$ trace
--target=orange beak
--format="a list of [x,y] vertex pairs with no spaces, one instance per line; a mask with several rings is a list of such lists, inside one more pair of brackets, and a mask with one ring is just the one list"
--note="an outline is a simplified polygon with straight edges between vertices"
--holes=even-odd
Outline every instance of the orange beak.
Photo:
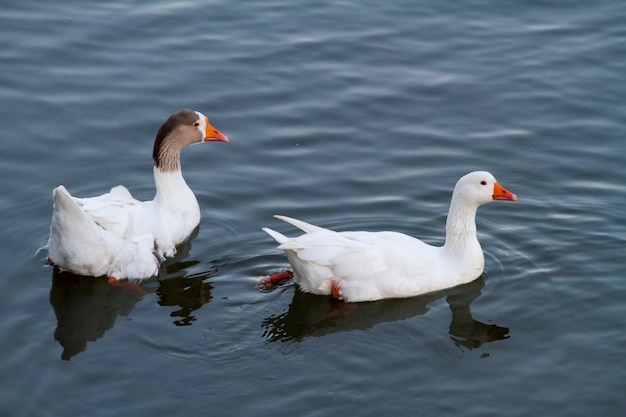
[[229,142],[229,141],[228,137],[212,126],[209,122],[208,118],[206,118],[206,131],[204,140],[205,142],[210,141],[216,141]]
[[517,201],[517,196],[506,189],[496,182],[494,185],[494,188],[492,198],[494,200],[498,200]]

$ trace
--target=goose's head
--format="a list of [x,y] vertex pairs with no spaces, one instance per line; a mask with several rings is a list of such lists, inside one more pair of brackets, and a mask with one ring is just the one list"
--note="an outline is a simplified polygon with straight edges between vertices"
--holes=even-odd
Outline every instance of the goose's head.
[[157,134],[154,145],[153,154],[154,165],[162,171],[171,171],[180,169],[180,152],[187,146],[199,143],[212,141],[225,142],[229,141],[228,137],[215,128],[209,122],[209,118],[199,112],[185,109],[170,116],[162,125]]
[[468,174],[459,179],[454,189],[453,195],[464,200],[474,202],[479,205],[495,200],[500,200],[517,201],[517,196],[509,191],[499,184],[495,178],[491,173],[484,171],[476,171]]

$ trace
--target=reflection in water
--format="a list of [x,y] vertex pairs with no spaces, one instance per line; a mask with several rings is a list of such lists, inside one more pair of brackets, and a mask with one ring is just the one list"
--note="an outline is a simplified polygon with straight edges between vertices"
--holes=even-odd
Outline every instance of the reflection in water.
[[263,321],[264,335],[271,341],[300,341],[309,336],[322,336],[327,334],[349,330],[361,330],[368,329],[379,323],[397,321],[425,314],[429,309],[427,305],[445,296],[452,312],[452,317],[449,331],[453,342],[456,346],[474,349],[485,343],[508,338],[509,328],[486,324],[474,320],[470,311],[470,304],[480,296],[484,281],[482,276],[473,282],[447,290],[412,298],[383,300],[374,302],[356,303],[346,303],[327,297],[310,294],[297,290],[287,312],[280,315],[267,318]]
[[213,261],[209,270],[198,274],[186,276],[187,269],[199,263],[197,260],[185,261],[190,252],[192,239],[197,235],[199,228],[196,228],[191,237],[179,247],[176,255],[165,263],[160,274],[159,287],[156,292],[159,296],[159,306],[181,306],[180,310],[174,311],[170,315],[177,318],[173,323],[178,326],[192,325],[196,318],[191,313],[201,307],[212,299],[211,291],[212,285],[203,281],[213,275],[223,266],[224,261]]
[[180,309],[171,313],[170,316],[178,318],[174,321],[174,325],[181,326],[191,325],[197,319],[191,313],[211,301],[212,297],[211,292],[213,286],[209,283],[204,282],[205,279],[213,274],[217,267],[214,265],[213,269],[208,272],[198,276],[173,278],[161,281],[157,293],[159,296],[159,305],[164,306],[180,306]]
[[[69,360],[75,355],[85,350],[88,342],[97,340],[113,327],[118,316],[127,316],[135,304],[147,294],[154,293],[154,281],[144,281],[140,284],[121,282],[116,285],[109,284],[107,277],[86,277],[60,271],[54,267],[50,300],[57,319],[57,328],[53,337],[63,346],[62,360]],[[158,287],[156,291],[159,297],[159,304],[163,306],[180,306],[181,309],[172,313],[175,325],[191,325],[196,318],[190,314],[211,300],[211,284],[203,282],[209,277],[222,265],[215,261],[207,272],[185,277],[185,269],[198,263],[197,261],[181,262],[189,254],[190,242],[180,246],[178,255],[166,262],[159,276]]]
[[95,278],[78,276],[70,273],[62,272],[54,267],[52,288],[50,294],[50,301],[57,318],[57,327],[53,337],[63,346],[62,360],[69,360],[75,355],[86,349],[87,343],[98,339],[108,330],[112,328],[118,315],[125,316],[130,312],[135,303],[143,297],[146,291],[137,285],[134,290],[130,287],[114,286],[110,285],[105,277]]
[[482,276],[474,282],[458,288],[454,293],[447,294],[446,299],[451,310],[452,315],[449,332],[452,340],[456,346],[463,347],[470,349],[477,348],[486,343],[508,338],[509,328],[505,327],[501,327],[494,324],[487,324],[477,321],[472,317],[470,309],[470,304],[481,295],[480,289],[485,285]]

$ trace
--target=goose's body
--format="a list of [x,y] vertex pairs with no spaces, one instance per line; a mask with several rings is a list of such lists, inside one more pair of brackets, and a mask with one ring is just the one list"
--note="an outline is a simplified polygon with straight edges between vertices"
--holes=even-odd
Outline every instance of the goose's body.
[[306,233],[293,239],[267,228],[263,229],[279,243],[279,248],[284,250],[294,270],[296,281],[305,292],[327,295],[331,294],[351,302],[370,301],[387,298],[403,298],[440,290],[469,282],[479,277],[484,270],[484,259],[482,249],[476,235],[475,215],[479,205],[494,200],[507,200],[516,201],[517,197],[499,185],[490,173],[479,171],[468,174],[460,179],[454,189],[446,226],[446,241],[442,247],[431,246],[415,238],[397,232],[336,232],[283,216],[275,216],[301,229]]
[[135,199],[124,186],[116,186],[107,193],[96,197],[80,198],[71,196],[62,185],[53,190],[53,212],[49,239],[47,244],[49,260],[60,268],[81,275],[97,276],[106,275],[117,279],[128,278],[147,278],[156,275],[164,258],[175,254],[177,245],[189,237],[200,221],[200,209],[195,196],[183,178],[180,165],[180,154],[183,148],[192,144],[210,141],[228,141],[227,137],[211,126],[207,118],[199,112],[184,110],[170,116],[158,132],[153,153],[156,194],[153,200],[143,202]]

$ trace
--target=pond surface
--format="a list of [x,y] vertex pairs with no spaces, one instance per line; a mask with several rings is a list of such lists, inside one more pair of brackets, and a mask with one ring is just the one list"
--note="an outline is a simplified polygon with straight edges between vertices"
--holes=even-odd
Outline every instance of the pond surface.
[[[626,192],[626,5],[620,1],[562,3],[474,1],[458,3],[415,1],[307,1],[65,2],[61,5],[38,0],[6,3],[0,16],[0,123],[0,226],[2,274],[0,285],[0,414],[15,416],[112,416],[253,415],[257,416],[402,415],[618,416],[625,408]],[[260,227],[268,226],[292,236],[297,231],[271,216],[279,213],[338,230],[395,230],[441,245],[451,191],[458,177],[477,169],[490,171],[520,199],[517,203],[493,203],[479,208],[477,225],[486,260],[485,275],[468,285],[416,298],[351,305],[299,292],[292,283],[267,293],[254,288],[259,278],[288,268],[287,259]],[[62,183],[75,195],[92,197],[122,183],[139,199],[152,199],[151,144],[164,118],[183,107],[203,112],[232,142],[194,147],[183,152],[183,173],[201,203],[202,221],[193,240],[183,245],[157,278],[135,287],[111,287],[104,278],[84,278],[54,271],[41,248],[48,238],[52,189]]]

